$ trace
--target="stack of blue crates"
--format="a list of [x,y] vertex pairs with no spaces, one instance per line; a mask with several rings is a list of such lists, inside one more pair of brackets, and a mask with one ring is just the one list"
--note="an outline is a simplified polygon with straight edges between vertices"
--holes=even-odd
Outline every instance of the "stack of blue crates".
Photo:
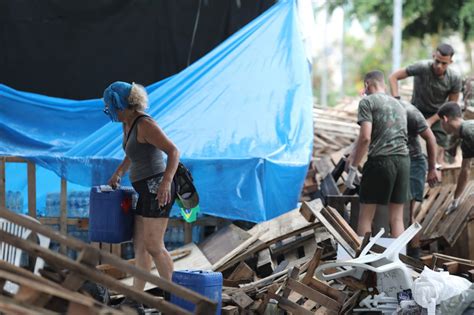
[[[180,285],[192,290],[213,300],[218,303],[215,315],[220,315],[222,306],[222,292],[223,280],[222,273],[209,271],[195,270],[182,270],[173,272],[172,281]],[[171,303],[190,311],[194,311],[195,305],[188,301],[180,298],[174,295],[171,295]]]

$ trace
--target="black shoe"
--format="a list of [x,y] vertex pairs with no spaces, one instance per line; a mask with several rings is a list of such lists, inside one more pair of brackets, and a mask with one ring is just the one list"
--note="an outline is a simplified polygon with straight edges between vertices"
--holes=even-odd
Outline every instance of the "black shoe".
[[418,247],[414,248],[410,247],[407,247],[407,256],[411,257],[415,259],[420,260],[421,254],[421,249]]
[[116,308],[128,307],[136,311],[138,315],[145,315],[145,310],[143,304],[137,302],[127,297],[118,304],[111,307]]

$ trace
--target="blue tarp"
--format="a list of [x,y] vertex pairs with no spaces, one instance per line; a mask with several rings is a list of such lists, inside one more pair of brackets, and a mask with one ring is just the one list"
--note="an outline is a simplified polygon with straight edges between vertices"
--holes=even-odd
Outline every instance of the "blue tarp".
[[[281,1],[194,64],[174,76],[148,87],[150,106],[148,111],[178,147],[183,161],[192,171],[201,199],[202,213],[223,217],[258,222],[275,217],[295,207],[303,184],[311,154],[313,137],[312,120],[312,98],[310,73],[298,27],[296,7],[294,1]],[[72,182],[88,187],[105,183],[123,157],[121,124],[108,122],[102,111],[103,104],[101,99],[78,101],[53,98],[19,91],[0,85],[0,154],[26,157]]]

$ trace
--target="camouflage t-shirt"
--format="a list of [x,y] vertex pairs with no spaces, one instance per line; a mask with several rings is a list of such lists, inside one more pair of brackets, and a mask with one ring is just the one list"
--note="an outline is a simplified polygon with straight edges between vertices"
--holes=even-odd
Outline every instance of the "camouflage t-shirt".
[[425,117],[429,117],[436,113],[440,107],[444,104],[451,93],[460,93],[462,86],[462,80],[460,75],[452,69],[448,67],[444,76],[439,77],[434,73],[432,68],[433,62],[432,60],[418,62],[407,67],[406,70],[408,76],[414,76],[414,88],[411,103],[419,109]]
[[411,159],[418,159],[423,157],[423,153],[419,139],[418,135],[428,129],[428,125],[425,118],[419,110],[414,106],[408,102],[400,101],[405,108],[407,112],[407,124],[408,140],[408,144],[409,154]]
[[474,156],[474,120],[466,120],[468,121],[464,121],[461,125],[460,133],[461,143],[461,147],[463,158],[473,158]]
[[392,97],[382,93],[377,93],[365,97],[360,101],[358,111],[358,124],[366,121],[372,123],[371,141],[370,141],[368,157],[396,155],[408,155],[407,140],[407,117],[406,110],[399,101]]

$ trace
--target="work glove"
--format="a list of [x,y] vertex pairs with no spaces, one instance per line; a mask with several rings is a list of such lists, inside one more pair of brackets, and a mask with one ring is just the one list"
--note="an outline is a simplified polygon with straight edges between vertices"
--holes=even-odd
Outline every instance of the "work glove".
[[353,189],[355,188],[354,183],[357,173],[357,167],[353,166],[354,165],[349,165],[348,175],[344,183],[345,185],[348,189]]
[[460,202],[459,198],[454,198],[449,205],[445,212],[447,214],[449,214],[458,208]]

